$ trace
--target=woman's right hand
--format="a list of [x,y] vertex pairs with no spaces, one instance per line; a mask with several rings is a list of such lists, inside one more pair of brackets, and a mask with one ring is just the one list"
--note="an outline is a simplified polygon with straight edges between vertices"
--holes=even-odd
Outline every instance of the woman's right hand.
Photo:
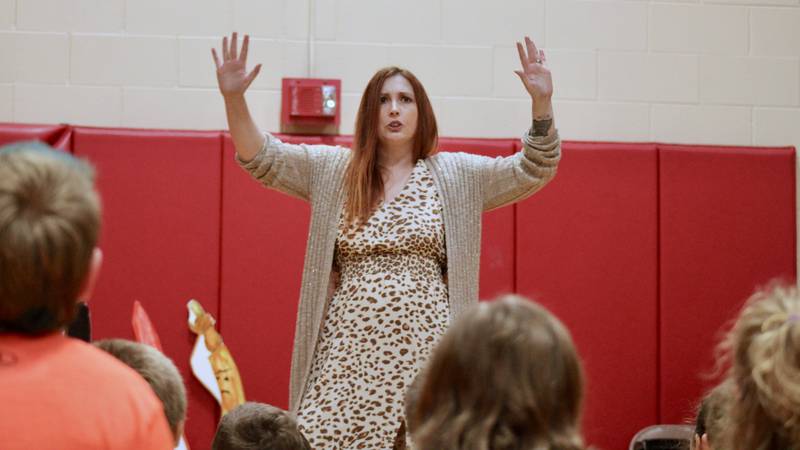
[[222,45],[222,60],[220,60],[215,48],[211,49],[213,58],[217,69],[217,77],[219,89],[222,95],[227,98],[230,97],[242,96],[260,71],[261,64],[256,65],[249,73],[246,70],[246,65],[249,43],[249,36],[245,34],[242,45],[241,52],[238,52],[237,32],[233,32],[230,41],[227,36],[223,38]]

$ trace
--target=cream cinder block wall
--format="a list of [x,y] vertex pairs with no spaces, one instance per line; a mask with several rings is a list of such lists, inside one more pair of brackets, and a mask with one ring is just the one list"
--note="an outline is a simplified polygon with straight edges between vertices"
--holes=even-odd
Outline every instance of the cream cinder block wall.
[[249,92],[250,107],[262,129],[279,129],[281,77],[326,77],[342,79],[342,133],[351,133],[362,88],[375,70],[388,64],[403,65],[418,74],[432,98],[443,136],[514,137],[525,131],[530,119],[529,99],[513,72],[519,64],[513,42],[528,33],[546,52],[554,77],[556,122],[564,138],[583,140],[649,141],[744,145],[800,145],[800,0],[406,0],[402,2],[386,0],[0,0],[0,121],[167,128],[226,129],[223,105],[215,86],[215,77],[209,49],[234,29],[252,35],[251,61],[265,66]]
[[555,81],[555,109],[559,128],[565,138],[754,145],[800,145],[800,0],[498,0],[409,0],[402,2],[383,0],[0,0],[0,120],[20,122],[66,122],[88,125],[177,128],[225,128],[224,110],[216,89],[209,49],[231,30],[252,34],[251,62],[264,62],[264,70],[251,88],[249,99],[260,125],[269,131],[279,128],[280,78],[302,76],[341,78],[344,84],[342,133],[351,133],[361,90],[375,69],[390,64],[406,66],[418,74],[432,96],[444,136],[508,137],[517,135],[528,125],[529,101],[513,71],[519,65],[513,42],[528,33],[546,50]]

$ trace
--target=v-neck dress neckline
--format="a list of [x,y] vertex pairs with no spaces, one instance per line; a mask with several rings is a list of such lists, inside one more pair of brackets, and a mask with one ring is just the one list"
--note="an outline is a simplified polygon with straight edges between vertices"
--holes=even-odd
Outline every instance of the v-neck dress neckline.
[[396,199],[405,193],[412,181],[419,168],[424,165],[421,159],[415,163],[406,179],[400,191],[388,202],[384,200],[378,205],[378,209],[383,207],[388,206],[395,202]]

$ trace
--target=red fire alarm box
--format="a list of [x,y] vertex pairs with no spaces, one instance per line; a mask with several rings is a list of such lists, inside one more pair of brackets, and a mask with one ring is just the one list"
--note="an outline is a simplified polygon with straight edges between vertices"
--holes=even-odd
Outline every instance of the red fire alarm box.
[[338,134],[340,121],[340,103],[341,81],[333,79],[283,78],[282,86],[281,132],[292,134]]

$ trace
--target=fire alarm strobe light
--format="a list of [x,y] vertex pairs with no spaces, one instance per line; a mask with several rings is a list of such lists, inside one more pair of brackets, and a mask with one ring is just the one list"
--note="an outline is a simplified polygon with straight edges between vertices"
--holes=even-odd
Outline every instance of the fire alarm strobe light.
[[293,134],[338,134],[340,119],[340,103],[341,81],[331,79],[285,78],[282,81],[282,97],[281,132]]

